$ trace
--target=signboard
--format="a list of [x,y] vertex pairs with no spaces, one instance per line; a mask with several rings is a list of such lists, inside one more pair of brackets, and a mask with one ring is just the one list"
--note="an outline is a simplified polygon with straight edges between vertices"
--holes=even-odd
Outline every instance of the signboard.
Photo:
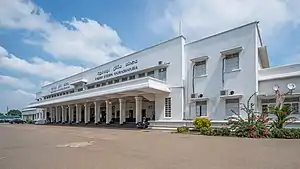
[[65,90],[70,88],[71,87],[69,83],[67,81],[66,83],[60,84],[59,84],[56,86],[50,88],[50,93],[52,93]]
[[98,72],[97,73],[97,77],[95,77],[95,81],[102,80],[116,76],[120,76],[127,73],[133,72],[138,70],[138,60],[134,60],[127,62],[123,64],[118,64],[110,68],[105,69]]

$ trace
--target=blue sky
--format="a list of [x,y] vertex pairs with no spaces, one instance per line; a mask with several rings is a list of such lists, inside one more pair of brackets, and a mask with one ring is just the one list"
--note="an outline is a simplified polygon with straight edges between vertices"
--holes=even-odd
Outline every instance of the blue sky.
[[49,1],[39,0],[12,0],[8,1],[0,1],[0,112],[5,111],[7,106],[11,108],[21,108],[34,100],[35,94],[42,84],[46,84],[79,72],[83,70],[106,62],[110,60],[155,44],[178,35],[178,27],[180,20],[182,24],[183,34],[187,37],[187,41],[191,41],[259,19],[264,43],[268,46],[270,61],[272,66],[300,62],[299,45],[300,38],[299,15],[297,8],[300,4],[297,0],[284,1],[280,0],[266,0],[266,6],[261,5],[260,0],[247,0],[243,1],[235,0],[205,0],[201,1],[195,0],[128,0],[124,1],[118,0],[88,0],[84,1],[78,0],[53,0]]

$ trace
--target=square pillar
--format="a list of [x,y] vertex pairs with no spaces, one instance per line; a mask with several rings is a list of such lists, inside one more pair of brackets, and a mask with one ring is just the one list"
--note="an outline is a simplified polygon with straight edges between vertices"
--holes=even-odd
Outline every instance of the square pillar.
[[125,108],[126,110],[125,105],[126,103],[124,99],[119,99],[119,104],[120,108],[119,106],[120,118],[120,124],[123,124],[125,121]]
[[137,123],[142,121],[141,117],[142,105],[142,97],[135,97],[136,105],[136,123]]
[[86,102],[84,105],[84,114],[85,124],[88,124],[89,120],[88,119],[88,105]]

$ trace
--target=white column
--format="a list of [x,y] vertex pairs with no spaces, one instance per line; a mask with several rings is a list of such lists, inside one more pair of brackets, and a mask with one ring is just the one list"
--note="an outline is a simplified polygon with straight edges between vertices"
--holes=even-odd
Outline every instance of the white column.
[[141,117],[142,103],[142,97],[135,97],[136,105],[136,123],[137,123],[142,121]]
[[82,119],[82,105],[79,104],[78,107],[78,112],[79,114],[78,113],[79,123],[80,123]]
[[62,123],[66,122],[65,121],[65,111],[63,106],[61,106],[61,115]]
[[75,105],[76,115],[76,123],[79,123],[79,108],[78,104]]
[[120,124],[123,124],[125,121],[125,104],[126,104],[124,99],[119,99],[119,104],[120,108],[119,106],[120,116],[119,114],[120,118]]
[[95,101],[94,104],[94,108],[95,116],[94,121],[96,125],[99,121],[99,113],[100,115],[99,108],[100,106],[98,102]]
[[108,107],[112,107],[108,105],[110,105],[110,102],[108,101],[106,101],[106,124],[109,124],[110,120],[110,114],[109,110],[110,108]]
[[69,107],[69,113],[68,111],[69,115],[69,123],[71,124],[73,120],[73,115],[72,117],[73,113],[73,109],[71,105],[67,106]]
[[84,105],[84,112],[85,118],[84,116],[85,121],[85,125],[86,124],[89,122],[88,119],[88,105],[86,102]]
[[56,107],[56,123],[60,122],[59,121],[59,116],[58,107]]
[[90,121],[90,111],[91,105],[89,104],[87,104],[87,108],[88,106],[87,110],[87,114],[88,124]]
[[51,106],[49,109],[50,115],[50,120],[52,124],[54,121],[54,115],[53,108]]

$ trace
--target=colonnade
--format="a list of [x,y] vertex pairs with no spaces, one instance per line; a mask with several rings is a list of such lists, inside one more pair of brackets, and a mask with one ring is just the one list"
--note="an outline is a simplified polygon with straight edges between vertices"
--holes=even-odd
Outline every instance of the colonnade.
[[[101,118],[103,118],[101,113],[100,112],[100,104],[104,102],[105,102],[105,111],[106,109],[105,116],[105,120],[106,124],[110,124],[111,121],[113,117],[112,116],[112,103],[109,99],[105,101],[99,101],[80,103],[64,105],[54,106],[45,107],[42,113],[41,114],[41,118],[47,120],[49,120],[51,123],[75,123],[79,124],[84,122],[86,124],[90,123],[91,118],[91,114],[90,110],[92,105],[94,106],[94,123],[96,124],[100,123]],[[136,116],[136,120],[135,122],[137,123],[142,121],[142,102],[143,98],[139,96],[137,96],[136,98],[135,96]],[[122,98],[120,98],[119,100],[118,98],[119,105],[119,109],[120,115],[119,114],[120,121],[119,119],[119,124],[122,124],[126,122],[125,114],[126,108],[126,100]],[[48,119],[47,118],[47,113],[48,111],[49,115]],[[84,117],[82,119],[82,115],[83,113]]]

